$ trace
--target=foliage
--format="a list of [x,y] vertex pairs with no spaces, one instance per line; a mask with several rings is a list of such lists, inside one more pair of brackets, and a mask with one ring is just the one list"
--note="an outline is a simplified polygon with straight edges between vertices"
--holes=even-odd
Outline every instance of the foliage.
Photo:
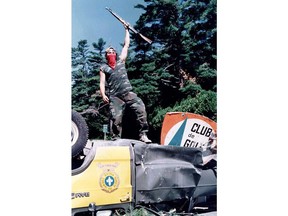
[[[102,100],[100,96],[99,90],[99,84],[98,68],[103,61],[102,53],[105,44],[106,44],[102,38],[100,38],[97,43],[92,43],[94,50],[90,50],[86,40],[82,40],[78,42],[78,46],[76,48],[72,48],[72,109],[73,109],[81,113],[86,119],[89,129],[89,135],[92,137],[102,137],[102,125],[108,123],[109,110],[103,106]],[[91,110],[94,112],[89,112]]]
[[[216,0],[145,0],[145,4],[139,4],[134,7],[143,11],[134,27],[154,42],[149,44],[135,34],[131,34],[131,45],[129,51],[129,56],[126,63],[130,80],[134,90],[145,103],[150,127],[150,136],[155,142],[159,142],[162,123],[165,113],[175,111],[190,112],[200,114],[217,121],[217,75],[216,64],[217,60],[216,47]],[[99,92],[99,67],[104,60],[103,51],[106,43],[101,37],[97,43],[92,43],[93,51],[89,50],[87,40],[79,41],[78,47],[72,49],[72,108],[82,112],[92,107],[100,108],[103,104]],[[109,123],[109,114],[108,105],[99,111],[96,118],[89,114],[86,115],[88,123],[94,137],[102,137],[102,125]]]

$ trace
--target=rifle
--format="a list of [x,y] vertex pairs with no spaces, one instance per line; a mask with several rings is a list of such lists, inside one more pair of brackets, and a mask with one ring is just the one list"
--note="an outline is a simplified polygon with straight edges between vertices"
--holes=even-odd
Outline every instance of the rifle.
[[127,26],[128,28],[129,29],[136,34],[137,34],[147,42],[150,44],[152,43],[152,40],[151,40],[143,35],[132,27],[133,26],[130,26],[128,22],[127,22],[114,12],[109,8],[107,7],[105,8],[115,17],[123,24]]

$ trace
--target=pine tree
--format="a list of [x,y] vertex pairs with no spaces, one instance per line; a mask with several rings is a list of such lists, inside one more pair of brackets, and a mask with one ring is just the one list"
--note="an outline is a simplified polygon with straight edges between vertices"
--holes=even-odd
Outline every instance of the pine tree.
[[[169,0],[146,0],[146,5],[137,5],[136,7],[144,11],[137,22],[135,28],[142,32],[154,42],[150,45],[146,43],[138,37],[134,37],[135,55],[136,59],[132,62],[133,66],[133,72],[136,71],[142,79],[134,84],[141,86],[138,89],[139,95],[143,91],[146,104],[149,109],[150,122],[152,122],[153,127],[160,127],[160,123],[159,112],[164,119],[164,113],[171,111],[188,111],[204,115],[215,120],[217,119],[216,98],[216,89],[217,89],[216,76],[216,0],[210,0],[187,1]],[[156,95],[154,101],[152,97],[148,100],[149,95]],[[154,83],[153,88],[149,87],[150,83]],[[141,85],[145,82],[145,88]],[[136,79],[136,72],[134,76]]]

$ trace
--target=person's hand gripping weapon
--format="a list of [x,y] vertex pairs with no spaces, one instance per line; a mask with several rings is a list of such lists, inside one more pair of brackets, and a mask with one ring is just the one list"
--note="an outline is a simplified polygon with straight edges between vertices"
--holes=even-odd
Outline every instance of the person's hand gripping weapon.
[[127,22],[114,12],[109,8],[107,7],[105,8],[116,18],[127,28],[133,32],[138,35],[143,39],[150,44],[153,42],[148,38],[146,37],[136,30]]

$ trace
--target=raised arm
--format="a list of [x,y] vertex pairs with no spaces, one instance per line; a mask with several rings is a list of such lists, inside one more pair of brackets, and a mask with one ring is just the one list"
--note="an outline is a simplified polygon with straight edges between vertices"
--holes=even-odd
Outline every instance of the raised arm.
[[125,30],[125,34],[124,45],[122,49],[121,53],[119,57],[122,62],[126,62],[125,61],[128,55],[128,49],[130,44],[130,40],[129,27],[128,25],[124,25]]

